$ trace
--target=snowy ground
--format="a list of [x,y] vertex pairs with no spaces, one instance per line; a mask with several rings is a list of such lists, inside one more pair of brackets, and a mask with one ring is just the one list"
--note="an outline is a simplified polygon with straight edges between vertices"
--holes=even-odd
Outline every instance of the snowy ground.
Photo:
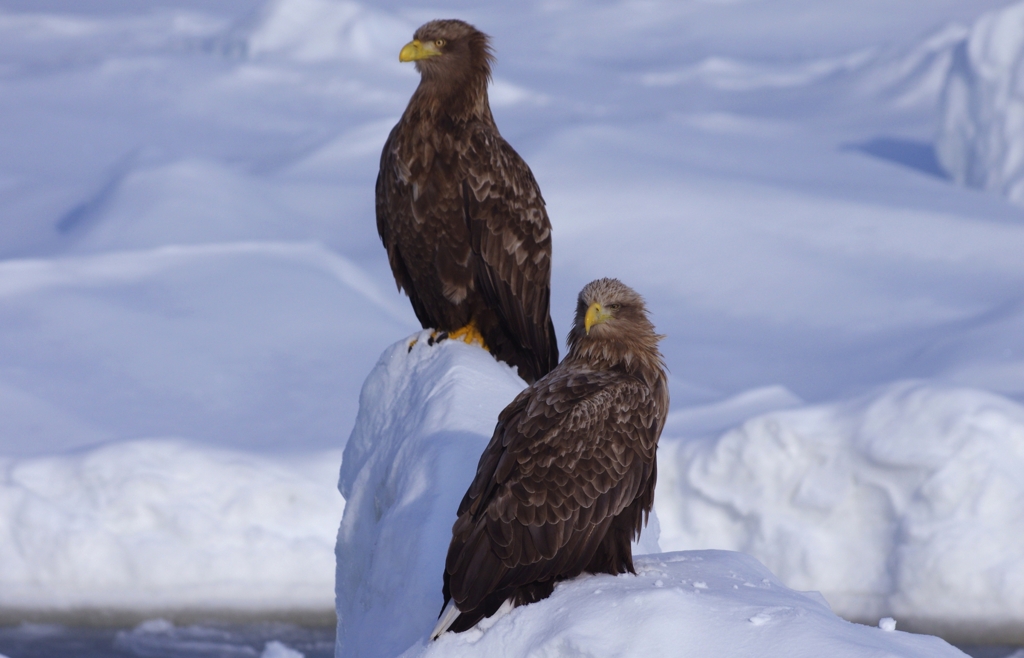
[[[43,607],[114,602],[135,581],[151,606],[202,605],[209,565],[233,564],[220,603],[245,608],[245,587],[261,581],[285,599],[286,574],[328,562],[342,504],[335,491],[339,454],[354,424],[360,387],[384,348],[418,329],[407,302],[395,292],[372,217],[372,190],[380,147],[417,81],[395,55],[419,23],[444,14],[466,18],[493,35],[498,61],[491,99],[501,131],[531,165],[545,194],[554,227],[553,320],[564,336],[580,286],[598,276],[618,276],[647,296],[672,374],[673,417],[666,432],[659,502],[663,549],[729,548],[752,553],[791,588],[823,590],[836,612],[873,622],[885,614],[926,624],[1022,625],[1024,565],[1013,543],[1022,521],[1024,359],[1024,210],[1018,207],[1021,171],[1019,7],[978,19],[1007,0],[710,1],[482,3],[312,0],[0,0],[0,506],[0,592]],[[171,579],[161,575],[147,547],[167,541],[184,567]],[[317,566],[304,605],[324,606],[334,574]],[[284,498],[319,502],[291,507],[258,495],[256,484],[277,478]],[[276,550],[255,551],[250,532],[267,532]],[[79,531],[103,550],[78,551]],[[118,476],[90,480],[85,463]],[[33,490],[24,473],[43,473]]]

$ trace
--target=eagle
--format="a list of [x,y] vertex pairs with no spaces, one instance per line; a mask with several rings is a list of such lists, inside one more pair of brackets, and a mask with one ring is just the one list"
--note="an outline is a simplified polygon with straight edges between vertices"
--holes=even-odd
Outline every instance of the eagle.
[[483,345],[498,359],[515,367],[527,384],[535,381],[559,363],[557,341],[549,312],[551,256],[551,227],[540,190],[529,167],[499,133],[490,110],[487,92],[493,58],[487,35],[461,20],[434,20],[421,26],[400,53],[400,62],[414,61],[422,79],[383,147],[376,187],[376,215],[378,230],[399,290],[406,291],[422,327],[437,330],[439,339],[454,338]]
[[656,479],[656,449],[670,403],[665,365],[657,344],[663,337],[655,333],[640,295],[616,279],[603,278],[587,284],[579,294],[574,322],[567,340],[568,353],[556,368],[527,388],[500,413],[493,435],[480,458],[475,477],[459,506],[443,574],[443,608],[431,639],[449,630],[461,633],[498,610],[507,600],[517,606],[547,598],[557,582],[584,573],[634,573],[630,542],[639,535],[652,509]]

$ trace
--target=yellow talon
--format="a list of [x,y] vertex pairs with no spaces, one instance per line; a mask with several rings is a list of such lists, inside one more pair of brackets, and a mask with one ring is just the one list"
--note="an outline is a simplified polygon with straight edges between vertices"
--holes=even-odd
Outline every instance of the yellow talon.
[[469,324],[453,332],[449,333],[448,338],[460,340],[468,344],[478,343],[484,350],[488,350],[484,338],[472,321]]
[[[428,339],[427,343],[432,346],[436,341],[438,337],[439,333],[434,329]],[[419,337],[413,337],[408,344],[407,352],[411,352],[412,348],[418,343]]]

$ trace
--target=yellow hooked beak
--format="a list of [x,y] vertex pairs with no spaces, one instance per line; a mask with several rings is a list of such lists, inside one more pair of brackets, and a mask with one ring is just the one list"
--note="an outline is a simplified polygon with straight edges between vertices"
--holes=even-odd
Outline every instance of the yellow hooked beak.
[[588,335],[592,326],[603,323],[612,317],[611,313],[607,312],[600,303],[595,302],[589,307],[585,316],[585,330]]
[[400,62],[407,62],[421,60],[443,54],[435,46],[432,42],[425,44],[417,39],[415,39],[404,46],[400,52],[399,58]]

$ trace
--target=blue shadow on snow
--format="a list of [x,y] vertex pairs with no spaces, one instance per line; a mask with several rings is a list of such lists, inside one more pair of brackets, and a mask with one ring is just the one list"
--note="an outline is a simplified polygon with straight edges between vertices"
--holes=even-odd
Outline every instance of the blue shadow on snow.
[[929,143],[890,137],[879,137],[860,143],[843,145],[843,150],[850,150],[859,151],[868,155],[908,167],[929,175],[944,179],[949,179],[949,175],[943,170],[937,159],[933,145]]

